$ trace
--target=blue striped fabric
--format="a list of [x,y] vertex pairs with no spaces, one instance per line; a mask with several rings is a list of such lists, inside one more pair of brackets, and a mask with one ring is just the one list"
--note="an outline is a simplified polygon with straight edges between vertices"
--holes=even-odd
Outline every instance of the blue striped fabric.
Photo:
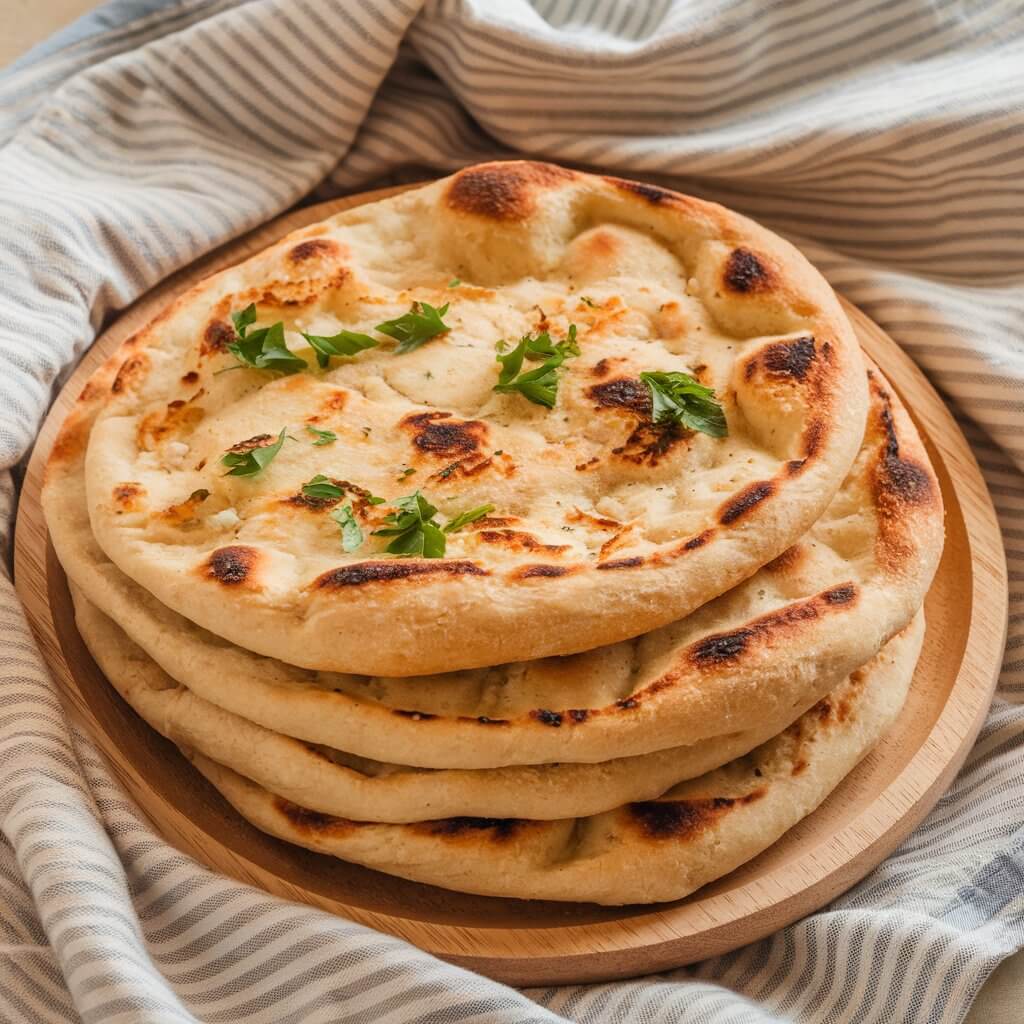
[[28,450],[49,400],[105,319],[181,265],[303,199],[420,177],[486,158],[522,153],[659,180],[747,211],[797,241],[836,286],[890,331],[942,389],[969,434],[996,501],[1008,551],[1012,598],[1008,648],[997,702],[966,768],[923,826],[887,862],[829,908],[762,942],[687,970],[634,982],[520,993],[447,966],[395,940],[216,877],[162,843],[137,816],[87,740],[69,729],[8,580],[0,578],[0,822],[0,1020],[7,1022],[311,1022],[744,1021],[958,1022],[989,970],[1024,941],[1024,130],[1024,7],[1004,0],[721,0],[633,3],[622,0],[332,0],[118,0],[0,77],[0,495],[9,527],[14,497],[12,472]]

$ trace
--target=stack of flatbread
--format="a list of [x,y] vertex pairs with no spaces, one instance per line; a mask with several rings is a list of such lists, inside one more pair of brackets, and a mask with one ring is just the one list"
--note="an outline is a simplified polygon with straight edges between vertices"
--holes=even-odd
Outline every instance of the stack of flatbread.
[[48,466],[44,502],[51,537],[72,585],[80,632],[111,683],[144,720],[175,743],[239,812],[260,829],[293,843],[407,878],[476,894],[617,904],[678,899],[764,850],[823,801],[898,717],[923,640],[922,604],[942,549],[942,505],[937,481],[911,420],[882,374],[865,359],[831,288],[792,246],[730,210],[655,187],[530,162],[486,164],[308,227],[184,293],[93,376],[61,431]]

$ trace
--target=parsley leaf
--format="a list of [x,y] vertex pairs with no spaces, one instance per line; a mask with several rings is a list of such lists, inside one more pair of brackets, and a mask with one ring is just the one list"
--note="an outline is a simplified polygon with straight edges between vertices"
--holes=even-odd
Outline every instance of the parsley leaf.
[[249,303],[251,304],[241,311],[231,313],[231,318],[235,328],[236,333],[240,338],[244,338],[248,327],[255,323],[257,317],[256,308],[254,303]]
[[[552,409],[555,405],[558,383],[557,370],[567,358],[580,355],[576,339],[576,327],[573,323],[569,327],[566,339],[558,343],[553,343],[547,330],[534,336],[525,335],[513,349],[505,354],[498,354],[496,358],[501,365],[498,383],[492,390],[501,393],[519,393],[532,402]],[[524,360],[543,361],[536,369],[521,372]]]
[[650,389],[652,401],[652,420],[657,425],[677,424],[689,429],[705,433],[713,437],[723,437],[728,435],[727,423],[721,404],[715,398],[714,389],[704,386],[688,373],[674,372],[642,372],[639,377]]
[[486,504],[476,508],[462,512],[449,521],[443,528],[444,533],[452,533],[481,518],[487,515],[494,510],[495,506],[492,504]]
[[405,354],[418,348],[430,339],[451,329],[441,320],[450,307],[448,303],[438,309],[425,302],[414,302],[409,312],[397,318],[377,325],[376,330],[399,341],[396,354]]
[[386,547],[387,552],[402,556],[413,556],[431,558],[439,558],[444,556],[446,545],[445,536],[434,519],[437,509],[426,500],[417,490],[413,495],[397,499],[394,503],[398,511],[391,513],[383,518],[388,527],[372,531],[376,535],[395,538]]
[[318,438],[312,442],[313,446],[324,446],[332,443],[337,440],[337,434],[332,431],[321,429],[307,424],[306,431]]
[[230,469],[225,475],[236,476],[252,476],[258,474],[272,462],[281,449],[286,435],[286,427],[282,429],[275,442],[269,434],[259,435],[234,445],[223,454],[220,461]]
[[289,350],[285,342],[283,321],[279,321],[269,327],[249,331],[256,318],[255,304],[251,304],[243,310],[231,314],[236,336],[226,347],[234,355],[240,367],[275,371],[287,375],[307,369],[307,362]]
[[342,549],[346,552],[350,552],[355,550],[363,543],[364,537],[362,530],[356,519],[351,505],[347,505],[339,509],[336,509],[330,513],[330,517],[337,523],[341,530]]
[[447,287],[450,289],[456,288],[460,286],[462,282],[459,278],[455,277],[449,283]]
[[302,485],[301,490],[305,497],[321,500],[333,500],[340,499],[345,491],[323,474],[317,474],[310,480]]
[[318,364],[321,368],[327,368],[331,356],[352,356],[365,349],[376,347],[379,343],[373,338],[368,335],[357,332],[343,330],[332,336],[322,336],[309,334],[301,332],[303,337],[315,351]]
[[384,517],[384,521],[389,526],[374,531],[374,535],[393,537],[386,550],[395,555],[435,558],[443,557],[446,549],[446,534],[452,533],[485,516],[495,509],[491,503],[465,511],[454,517],[441,529],[435,518],[438,509],[429,502],[417,491],[412,495],[394,500],[397,511]]

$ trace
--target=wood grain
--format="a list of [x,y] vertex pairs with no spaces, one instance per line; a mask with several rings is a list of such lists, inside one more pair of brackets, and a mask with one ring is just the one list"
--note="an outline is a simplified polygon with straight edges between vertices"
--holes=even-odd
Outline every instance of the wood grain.
[[439,956],[511,984],[540,985],[629,977],[711,957],[758,939],[824,905],[855,883],[897,846],[933,806],[960,767],[984,719],[994,687],[1005,640],[1007,601],[1005,561],[996,517],[976,463],[952,416],[919,371],[883,331],[852,306],[845,306],[864,346],[903,397],[921,430],[940,479],[947,511],[946,549],[926,605],[929,630],[907,706],[894,729],[820,808],[760,857],[687,899],[658,907],[607,908],[473,897],[400,880],[290,846],[256,831],[233,812],[166,740],[147,729],[107,684],[76,633],[65,578],[49,543],[39,504],[42,470],[60,423],[91,371],[121,342],[189,284],[268,245],[283,234],[327,215],[398,191],[386,190],[295,211],[228,245],[172,277],[125,312],[101,336],[63,389],[43,428],[27,470],[17,524],[15,558],[16,585],[69,713],[90,733],[145,816],[169,842],[211,868],[279,896],[315,906],[397,936]]

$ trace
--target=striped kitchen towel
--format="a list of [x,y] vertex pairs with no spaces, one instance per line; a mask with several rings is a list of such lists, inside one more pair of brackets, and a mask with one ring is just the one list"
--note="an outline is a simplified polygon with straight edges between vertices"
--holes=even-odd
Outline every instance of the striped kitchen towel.
[[924,825],[883,865],[831,907],[753,946],[692,968],[634,982],[518,992],[443,964],[398,941],[215,876],[167,846],[143,824],[86,739],[69,729],[8,580],[0,578],[0,823],[0,1019],[4,1022],[288,1022],[767,1021],[958,1022],[992,966],[1024,943],[1024,96],[1024,8],[1014,0],[655,0],[171,0],[116,0],[19,61],[0,78],[0,449],[5,532],[9,538],[16,476],[51,397],[105,320],[176,268],[302,200],[445,171],[481,159],[520,153],[659,180],[747,211],[797,241],[837,287],[883,325],[929,373],[968,432],[997,503],[1010,560],[1010,637],[998,698],[968,765]]

